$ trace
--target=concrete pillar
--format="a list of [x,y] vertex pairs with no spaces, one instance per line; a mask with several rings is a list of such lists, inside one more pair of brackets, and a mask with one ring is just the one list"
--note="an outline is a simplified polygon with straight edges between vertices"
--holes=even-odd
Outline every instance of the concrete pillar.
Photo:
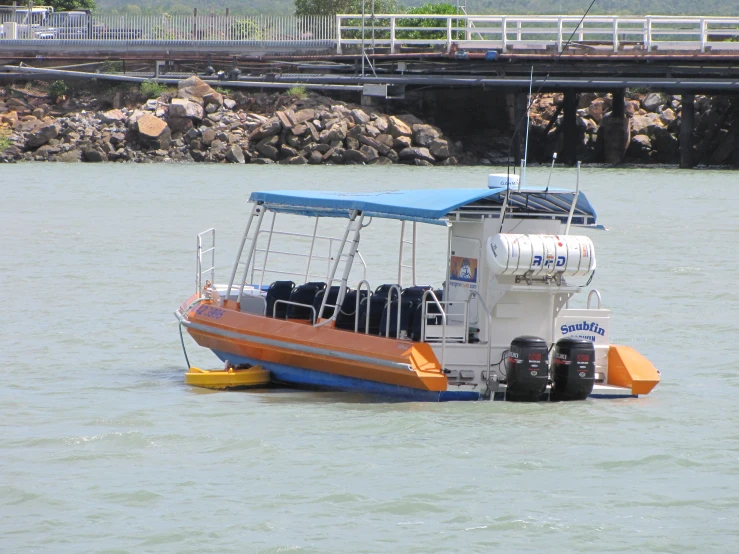
[[563,107],[563,120],[562,124],[563,138],[563,145],[562,162],[568,165],[575,165],[577,161],[577,124],[576,115],[578,104],[578,100],[577,95],[573,89],[569,89],[564,92]]
[[695,94],[682,94],[682,100],[681,121],[679,135],[680,161],[680,168],[688,169],[693,167],[693,141],[694,119],[694,106]]
[[604,159],[605,163],[612,164],[618,164],[622,162],[630,141],[630,129],[629,120],[625,114],[625,90],[621,89],[612,92],[612,107],[610,117],[602,119],[600,131],[603,135]]
[[524,144],[526,133],[526,111],[528,107],[528,98],[526,93],[517,93],[515,97],[514,122],[514,128],[515,132],[512,138],[512,157],[515,165],[519,166],[523,157],[524,149]]

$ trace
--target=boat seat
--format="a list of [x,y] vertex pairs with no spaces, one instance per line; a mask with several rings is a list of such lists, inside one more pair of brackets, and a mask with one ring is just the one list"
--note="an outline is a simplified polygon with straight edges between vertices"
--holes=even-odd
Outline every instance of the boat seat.
[[[354,331],[355,327],[356,306],[358,290],[350,290],[345,296],[336,318],[335,323],[335,328]],[[359,293],[360,301],[366,298],[368,294],[367,289],[362,289]]]
[[[400,331],[410,334],[410,327],[412,316],[417,305],[420,304],[420,296],[416,303],[414,298],[401,298],[400,303]],[[394,299],[390,304],[389,321],[389,337],[397,338],[398,324],[398,300]],[[383,310],[379,331],[379,336],[386,336],[388,319],[388,309]]]
[[391,287],[396,287],[401,290],[398,284],[384,284],[377,287],[373,295],[381,295],[387,298],[390,292],[393,291],[393,294],[396,298],[398,293],[397,290]]
[[275,306],[275,302],[278,300],[289,300],[292,292],[295,286],[295,283],[291,281],[275,281],[270,285],[266,295],[266,315],[269,317],[273,317],[273,310],[274,312],[274,317],[276,318],[285,319],[287,312],[287,304],[280,303]]
[[[315,310],[316,317],[318,317],[320,309],[324,296],[326,296],[326,303],[322,316],[324,319],[328,319],[332,317],[335,311],[334,306],[336,304],[341,287],[340,285],[334,285],[329,288],[318,291],[314,299],[313,306]],[[348,295],[348,288],[346,292]]]
[[310,282],[298,286],[293,289],[289,298],[290,302],[293,302],[304,305],[299,306],[292,304],[287,305],[287,319],[313,320],[313,312],[312,308],[316,296],[318,292],[325,290],[327,283],[319,282]]
[[[409,334],[412,341],[421,341],[423,304],[421,299],[415,306],[409,327],[410,329]],[[441,313],[435,303],[432,302],[428,304],[426,317],[427,325],[442,325],[442,320]],[[443,290],[435,290],[435,295],[440,302],[443,301]]]
[[380,327],[382,318],[388,301],[387,296],[381,293],[377,293],[367,298],[362,299],[360,306],[358,331],[364,334],[367,321],[367,314],[369,309],[369,320],[368,333],[376,335],[380,333]]

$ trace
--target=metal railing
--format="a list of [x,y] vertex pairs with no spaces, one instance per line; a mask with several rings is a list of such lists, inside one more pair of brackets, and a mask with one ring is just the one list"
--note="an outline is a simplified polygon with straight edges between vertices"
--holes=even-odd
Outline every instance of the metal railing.
[[[210,279],[207,280],[213,285],[215,285],[215,229],[211,228],[197,235],[196,260],[196,294],[200,294],[203,289],[202,279],[204,275],[210,273]],[[210,253],[210,267],[203,269],[203,260]],[[204,249],[204,245],[206,239],[210,237],[210,246]]]
[[[362,35],[362,16],[345,14],[336,16],[338,51],[347,46],[384,47],[394,53],[401,47],[417,46],[437,47],[450,51],[453,43],[459,48],[485,48],[505,50],[509,48],[539,49],[554,48],[560,52],[574,31],[573,42],[593,45],[608,45],[616,53],[623,45],[641,45],[645,51],[660,49],[698,50],[703,53],[712,48],[739,49],[739,17],[603,16],[587,16],[579,27],[580,16],[548,16],[412,15],[386,14],[364,17],[364,35]],[[368,35],[369,21],[374,23],[372,35]]]
[[29,19],[3,10],[0,14],[0,40],[37,41],[85,45],[108,44],[112,46],[138,45],[184,46],[194,43],[246,47],[264,45],[335,48],[339,55],[345,50],[376,52],[379,47],[394,53],[402,49],[432,49],[450,52],[453,45],[462,50],[469,48],[506,50],[512,48],[561,50],[574,31],[573,43],[606,46],[616,53],[628,45],[648,52],[655,50],[680,50],[708,52],[712,49],[739,50],[739,17],[605,16],[587,16],[579,27],[580,16],[445,15],[387,14],[374,15],[344,14],[334,16],[281,16],[161,15],[141,16],[119,15],[96,15],[57,21],[58,12]]
[[[11,11],[0,12],[0,39],[42,39],[81,42],[113,41],[174,43],[185,41],[260,43],[322,43],[333,45],[336,37],[335,18],[327,16],[307,16],[303,17],[270,15],[251,16],[191,15],[156,15],[146,16],[116,15],[94,15],[56,22],[54,18],[62,14],[54,14],[30,24],[13,17]],[[11,36],[10,29],[13,25],[4,25],[15,22],[15,36]]]

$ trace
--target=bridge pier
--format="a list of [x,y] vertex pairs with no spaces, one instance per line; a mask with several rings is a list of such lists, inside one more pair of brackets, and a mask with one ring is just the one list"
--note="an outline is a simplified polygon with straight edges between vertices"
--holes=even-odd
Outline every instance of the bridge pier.
[[693,168],[693,141],[694,119],[695,108],[694,104],[695,98],[695,94],[683,94],[681,102],[682,106],[681,113],[681,118],[679,134],[680,164],[680,168]]
[[604,118],[601,124],[603,131],[604,159],[605,163],[612,164],[617,164],[621,163],[623,159],[630,140],[630,135],[629,120],[625,114],[625,89],[619,89],[612,92],[612,104],[611,113],[608,118]]
[[568,89],[564,91],[563,106],[563,120],[562,124],[563,136],[563,147],[562,160],[565,165],[575,165],[577,161],[577,143],[578,137],[576,116],[577,118],[578,96],[574,89]]

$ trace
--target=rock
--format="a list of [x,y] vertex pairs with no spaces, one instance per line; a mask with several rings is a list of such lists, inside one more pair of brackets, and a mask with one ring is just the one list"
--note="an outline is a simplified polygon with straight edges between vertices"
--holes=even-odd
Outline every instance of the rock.
[[291,165],[304,165],[308,163],[308,162],[305,157],[299,155],[289,159],[287,163]]
[[458,161],[454,156],[450,156],[450,157],[446,159],[439,163],[439,165],[444,166],[454,166],[458,165]]
[[[625,108],[624,108],[626,116],[631,117],[639,113],[640,105],[639,101],[633,100],[626,100],[625,103]],[[599,123],[598,121],[595,122]]]
[[677,119],[677,118],[674,112],[670,107],[661,112],[660,117],[661,121],[666,125],[668,125]]
[[201,133],[201,143],[207,147],[210,147],[212,143],[216,138],[217,134],[214,130],[209,128],[205,130]]
[[324,144],[329,143],[336,140],[343,141],[346,137],[346,126],[339,123],[333,125],[330,129],[327,129],[321,132],[319,136],[319,141]]
[[258,141],[276,135],[282,130],[282,125],[277,118],[272,118],[252,132],[249,136],[249,140]]
[[402,137],[400,136],[408,137],[412,137],[412,129],[397,117],[391,116],[388,120],[388,133],[395,138]]
[[140,138],[147,142],[152,149],[164,149],[168,147],[171,139],[171,132],[169,126],[162,120],[151,114],[147,114],[137,120],[136,125]]
[[369,163],[379,158],[378,151],[374,148],[368,145],[364,145],[359,148],[359,152],[365,155],[365,162]]
[[370,122],[370,117],[364,110],[360,109],[355,109],[351,111],[351,113],[355,122],[358,124],[366,124]]
[[16,111],[11,111],[4,114],[0,117],[0,122],[8,125],[14,129],[18,126],[19,122],[18,115]]
[[205,116],[204,111],[202,106],[195,102],[185,99],[173,98],[169,107],[169,116],[175,118],[184,118],[200,120]]
[[115,109],[104,112],[101,117],[101,121],[106,124],[117,123],[125,124],[128,120],[128,116],[124,112],[119,109]]
[[236,106],[238,104],[233,100],[232,99],[224,98],[223,101],[223,107],[229,110],[233,110]]
[[359,148],[359,141],[357,138],[351,137],[347,137],[346,140],[346,145],[347,149],[356,150],[360,149]]
[[718,145],[712,153],[709,159],[709,165],[721,165],[729,163],[731,161],[731,157],[734,150],[735,140],[733,133],[729,133],[723,130],[717,138]]
[[426,160],[416,158],[416,159],[413,160],[413,165],[420,166],[424,166],[428,167],[433,165],[432,163]]
[[323,155],[320,151],[316,150],[312,151],[308,159],[308,163],[313,164],[321,164],[323,161]]
[[226,154],[226,159],[232,163],[245,164],[245,159],[243,151],[238,145],[232,145],[228,150]]
[[120,132],[115,132],[117,133],[112,133],[109,140],[112,145],[116,146],[124,142],[126,137],[124,133]]
[[399,158],[398,153],[394,150],[390,150],[387,155],[387,157],[390,161],[394,163],[398,163],[400,161]]
[[94,163],[102,162],[107,161],[107,156],[100,150],[96,148],[90,148],[82,150],[82,156],[84,161]]
[[42,157],[43,159],[47,159],[52,156],[57,154],[60,152],[60,148],[57,146],[53,146],[48,144],[42,146],[37,149],[34,153],[37,157]]
[[679,144],[678,139],[666,129],[659,129],[654,131],[654,135],[650,137],[651,147],[654,152],[654,156],[657,161],[661,163],[679,163],[680,159]]
[[423,124],[425,123],[413,114],[403,114],[396,117],[411,128],[416,124]]
[[42,119],[45,115],[45,111],[41,108],[35,108],[32,113],[32,115],[36,117],[38,119]]
[[641,161],[645,161],[649,159],[649,155],[651,151],[651,141],[648,136],[642,134],[638,134],[632,137],[627,152],[627,156],[631,159]]
[[[373,138],[361,135],[358,139],[359,142],[363,144],[371,147],[384,156],[392,149],[388,145]],[[392,138],[391,141],[392,144]]]
[[393,165],[393,162],[388,158],[384,156],[381,156],[372,162],[373,165]]
[[82,152],[78,149],[73,149],[66,152],[60,154],[56,156],[56,161],[64,163],[74,163],[81,162],[82,156]]
[[634,115],[631,119],[631,127],[633,135],[647,134],[651,134],[651,132],[655,126],[660,128],[664,126],[658,114],[651,113],[643,115]]
[[210,94],[217,94],[208,84],[198,77],[194,75],[184,80],[183,80],[178,83],[178,97],[184,99],[194,101],[204,105],[204,97]]
[[386,133],[388,129],[388,122],[386,118],[378,116],[376,119],[373,119],[373,125],[377,128],[380,133]]
[[215,106],[216,111],[223,103],[223,96],[219,93],[211,89],[211,92],[207,93],[208,94],[203,95],[202,100],[206,107],[211,106]]
[[417,159],[427,161],[432,163],[436,161],[427,148],[421,147],[409,147],[402,150],[398,153],[400,160],[404,161]]
[[259,142],[256,146],[256,150],[263,156],[272,160],[276,160],[278,155],[278,151],[275,145],[279,143],[277,135],[272,137],[266,138]]
[[429,150],[432,155],[437,158],[448,158],[450,155],[450,150],[448,141],[443,139],[434,139],[429,146]]
[[651,93],[644,97],[641,102],[641,105],[646,111],[651,112],[657,112],[659,109],[665,102],[664,98],[660,94],[656,93]]
[[257,157],[253,159],[252,158],[251,163],[260,164],[272,164],[275,162],[271,159],[267,158],[261,158]]
[[342,162],[346,164],[364,164],[366,161],[366,157],[361,151],[357,150],[350,150],[352,149],[343,151]]
[[171,117],[171,115],[168,119],[168,124],[172,132],[175,133],[184,134],[193,129],[193,120],[189,118],[183,117]]
[[417,145],[425,147],[430,146],[431,142],[435,140],[441,136],[441,133],[436,129],[430,125],[424,124],[415,124],[412,126],[413,140]]
[[59,133],[59,126],[56,124],[52,124],[41,127],[26,138],[26,148],[36,148],[45,144],[51,139],[57,137]]
[[294,148],[290,146],[283,144],[280,148],[281,156],[285,159],[290,159],[300,155],[298,151]]
[[412,146],[412,139],[408,136],[399,136],[393,140],[393,148],[397,150],[401,150]]
[[600,123],[605,113],[606,113],[610,106],[606,105],[605,98],[596,98],[587,108],[587,112],[590,118],[592,118],[597,124],[601,124]]

